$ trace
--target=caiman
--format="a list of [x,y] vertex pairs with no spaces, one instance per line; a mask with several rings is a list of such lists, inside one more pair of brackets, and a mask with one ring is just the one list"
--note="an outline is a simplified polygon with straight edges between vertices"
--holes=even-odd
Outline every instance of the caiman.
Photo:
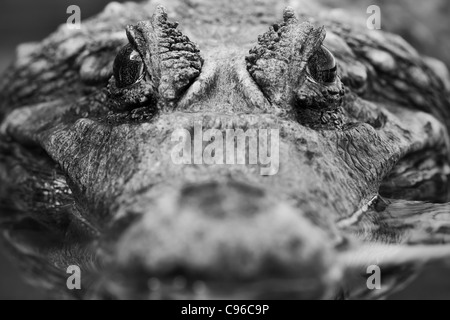
[[[329,9],[311,1],[247,0],[163,0],[138,3],[110,3],[101,14],[81,22],[80,30],[63,25],[42,42],[19,45],[16,58],[0,79],[0,226],[3,245],[32,284],[44,289],[54,298],[100,299],[239,298],[325,299],[344,298],[382,298],[406,285],[427,263],[450,258],[449,147],[450,103],[442,62],[423,57],[401,37],[383,30],[372,30],[347,15],[329,15]],[[196,134],[196,124],[204,131],[212,129],[225,134],[229,130],[271,130],[277,133],[277,171],[262,175],[263,163],[251,163],[247,155],[244,164],[175,163],[172,153],[178,142],[172,139],[175,129]],[[80,267],[81,290],[67,287],[69,266]],[[373,288],[371,275],[378,271],[381,283]],[[184,141],[189,147],[197,137]]]

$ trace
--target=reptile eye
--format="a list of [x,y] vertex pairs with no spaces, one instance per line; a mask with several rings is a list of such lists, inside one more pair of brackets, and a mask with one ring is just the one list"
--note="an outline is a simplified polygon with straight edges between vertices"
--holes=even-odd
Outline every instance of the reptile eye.
[[138,82],[143,79],[144,73],[144,64],[138,52],[129,44],[121,49],[115,59],[113,67],[113,71],[116,82],[116,86],[119,88],[123,88],[134,84]]
[[323,84],[327,84],[335,82],[337,75],[337,66],[336,61],[333,55],[325,46],[321,46],[319,50],[310,58],[308,65],[308,69],[309,73],[314,80],[319,83]]

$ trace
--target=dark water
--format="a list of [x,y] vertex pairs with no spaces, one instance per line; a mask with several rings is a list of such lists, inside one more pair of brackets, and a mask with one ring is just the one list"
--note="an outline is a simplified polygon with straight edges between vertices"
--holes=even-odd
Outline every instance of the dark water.
[[[412,225],[418,225],[415,227],[411,227],[413,236],[411,236],[413,243],[439,245],[444,242],[449,244],[450,234],[450,176],[436,174],[432,179],[405,188],[404,185],[408,185],[407,179],[402,179],[403,185],[398,187],[395,183],[382,184],[380,192],[383,196],[395,199],[407,199],[405,200],[391,200],[392,202],[385,210],[393,212],[389,215],[392,215],[401,221],[404,216],[408,221],[407,229]],[[414,282],[405,289],[391,296],[390,299],[434,299],[445,300],[450,299],[450,277],[447,276],[450,271],[450,258],[445,262],[436,262],[428,266]],[[419,227],[423,224],[418,217],[422,217],[425,215],[428,223],[423,227]],[[405,227],[399,225],[399,229]],[[437,229],[432,227],[438,225]]]

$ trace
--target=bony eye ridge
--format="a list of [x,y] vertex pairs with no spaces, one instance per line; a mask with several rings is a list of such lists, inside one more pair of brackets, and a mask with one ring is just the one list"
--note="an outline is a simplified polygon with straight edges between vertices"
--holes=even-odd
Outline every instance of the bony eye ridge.
[[337,77],[337,66],[336,61],[333,55],[326,47],[322,45],[319,49],[311,58],[308,64],[308,71],[313,80],[321,84],[331,84],[335,82]]
[[137,51],[129,44],[127,44],[118,53],[114,62],[113,69],[114,76],[117,88],[124,88],[132,85],[138,82],[143,79],[145,73],[145,69],[144,64],[141,57]]

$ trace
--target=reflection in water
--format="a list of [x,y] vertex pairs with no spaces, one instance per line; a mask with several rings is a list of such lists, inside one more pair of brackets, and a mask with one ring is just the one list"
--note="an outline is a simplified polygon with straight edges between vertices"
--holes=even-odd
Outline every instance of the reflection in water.
[[[400,288],[407,283],[406,279],[402,284],[402,277],[409,280],[419,277],[411,287],[407,286],[403,292],[395,294],[391,299],[446,299],[450,297],[449,282],[443,281],[448,278],[448,266],[444,265],[450,263],[450,175],[445,164],[436,167],[436,161],[430,161],[422,157],[423,163],[418,163],[410,160],[401,162],[383,182],[380,191],[380,196],[369,211],[360,216],[360,220],[348,230],[365,240],[388,244],[405,244],[404,249],[400,249],[383,268],[388,270],[393,268],[392,278],[384,281],[391,282],[392,288]],[[423,288],[430,288],[429,295],[421,295]],[[405,269],[394,268],[400,265]],[[423,165],[426,160],[428,165]],[[421,268],[426,264],[427,268]]]
[[390,173],[381,184],[379,192],[382,197],[394,199],[425,201],[439,203],[450,202],[450,168],[448,162],[448,149],[444,147],[441,149],[432,149],[424,150],[407,155],[397,163]]
[[407,186],[399,185],[390,185],[384,182],[380,190],[380,195],[386,198],[411,200],[435,202],[436,203],[444,203],[450,201],[450,176],[436,174],[429,180],[425,181],[413,186],[405,185]]
[[381,185],[379,193],[380,197],[373,207],[361,217],[355,228],[358,233],[364,232],[365,235],[370,235],[370,239],[389,243],[424,244],[442,244],[450,242],[450,175],[448,175],[448,166],[445,161],[438,161],[427,159],[428,153],[423,156],[410,158],[401,161]]

